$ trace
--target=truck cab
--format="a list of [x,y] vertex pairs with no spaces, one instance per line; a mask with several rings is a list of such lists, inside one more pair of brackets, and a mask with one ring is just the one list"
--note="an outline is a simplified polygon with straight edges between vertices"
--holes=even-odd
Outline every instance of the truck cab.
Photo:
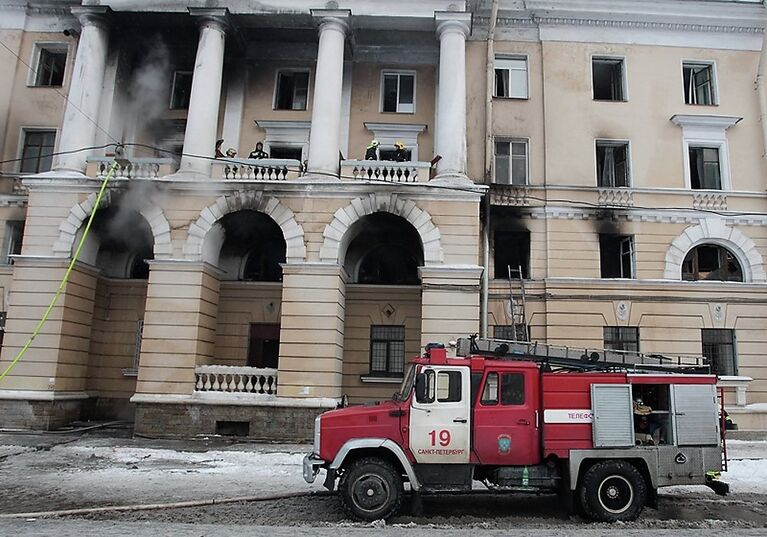
[[403,500],[405,482],[414,496],[444,492],[471,492],[475,481],[496,492],[558,492],[590,519],[608,521],[635,519],[647,503],[653,504],[657,487],[674,484],[708,484],[707,473],[722,470],[722,456],[714,375],[632,373],[627,371],[575,371],[543,367],[533,354],[508,360],[479,355],[451,358],[440,347],[413,361],[407,371],[400,390],[388,401],[325,412],[316,419],[313,452],[304,459],[304,478],[312,483],[321,468],[327,472],[324,486],[333,491],[337,487],[347,511],[354,518],[368,521],[388,517],[397,512]]

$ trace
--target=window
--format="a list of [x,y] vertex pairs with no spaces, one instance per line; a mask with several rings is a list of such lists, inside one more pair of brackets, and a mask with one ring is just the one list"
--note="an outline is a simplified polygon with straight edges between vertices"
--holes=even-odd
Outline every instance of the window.
[[[396,148],[388,148],[384,149],[379,147],[379,160],[384,161],[397,161],[396,152]],[[405,162],[409,162],[412,161],[412,151],[406,148],[405,153],[406,157]]]
[[719,375],[737,375],[738,371],[735,344],[735,331],[731,329],[701,329],[702,351],[703,356],[709,358],[712,370],[712,373]]
[[683,77],[685,104],[702,105],[712,105],[717,104],[716,99],[714,79],[714,68],[713,64],[701,63],[683,62]]
[[639,327],[610,327],[608,326],[603,328],[604,348],[610,350],[639,352]]
[[527,332],[529,327],[524,324],[517,324],[515,325],[496,325],[492,328],[494,329],[493,336],[496,339],[515,341],[530,341]]
[[498,373],[494,372],[490,372],[487,376],[481,400],[481,404],[487,406],[498,405]]
[[405,356],[405,330],[404,326],[385,325],[371,325],[370,354],[370,371],[371,375],[389,376],[401,376],[404,370]]
[[722,186],[719,147],[703,147],[689,146],[689,153],[690,183],[692,189],[704,189],[721,190]]
[[275,101],[274,108],[278,110],[307,110],[308,94],[309,74],[309,70],[279,70],[277,76],[277,80]]
[[56,134],[55,130],[26,130],[23,132],[24,140],[20,172],[25,173],[40,173],[50,171],[52,164],[52,155],[54,151],[55,140]]
[[31,85],[41,87],[59,87],[63,85],[66,63],[68,46],[64,43],[55,43],[51,44],[36,44],[35,48],[36,52],[34,78]]
[[301,146],[270,146],[270,153],[269,157],[275,159],[291,159],[301,161],[303,160],[303,151]]
[[123,376],[130,377],[137,377],[140,361],[140,356],[143,334],[144,320],[137,320],[134,335],[134,347],[131,367],[122,369]]
[[501,377],[501,405],[523,405],[525,402],[525,398],[524,375],[519,373],[504,373]]
[[500,97],[525,99],[529,98],[528,83],[528,70],[526,57],[502,57],[496,56],[495,61],[495,82],[494,97]]
[[5,328],[7,317],[7,312],[2,311],[4,312],[0,312],[0,347],[1,349],[4,339]]
[[624,60],[621,58],[597,57],[592,57],[592,64],[593,86],[593,97],[595,100],[618,101],[625,101],[624,80]]
[[528,231],[494,231],[494,274],[496,279],[505,279],[509,277],[509,272],[511,269],[511,277],[516,278],[520,277],[525,278],[529,278],[530,234]]
[[601,278],[634,278],[634,239],[632,236],[608,234],[603,233],[599,235],[600,249],[600,256]]
[[247,366],[261,368],[278,368],[280,324],[255,323],[251,323],[249,331]]
[[24,221],[7,221],[5,227],[5,264],[11,264],[13,260],[11,256],[21,254],[22,240],[23,237]]
[[708,280],[713,281],[743,281],[743,272],[740,264],[732,253],[725,248],[717,245],[701,245],[688,252],[682,264],[682,279],[688,281]]
[[604,187],[629,187],[629,173],[628,154],[629,156],[628,142],[622,141],[616,141],[596,140],[597,186]]
[[462,397],[461,375],[461,371],[439,371],[437,377],[437,402],[460,402]]
[[409,113],[415,113],[415,73],[409,72],[384,72],[382,80],[382,106],[381,108],[383,112]]
[[170,108],[176,110],[183,110],[189,108],[192,87],[193,73],[190,71],[175,71],[173,76]]
[[497,184],[520,185],[524,185],[528,184],[528,142],[525,140],[512,140],[508,141],[495,141],[495,181]]

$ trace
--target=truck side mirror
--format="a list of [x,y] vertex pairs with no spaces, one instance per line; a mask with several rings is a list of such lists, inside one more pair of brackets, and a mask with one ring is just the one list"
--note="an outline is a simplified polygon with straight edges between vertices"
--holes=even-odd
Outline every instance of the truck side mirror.
[[428,398],[427,395],[427,379],[426,374],[422,373],[417,373],[415,381],[415,395],[417,403],[426,403]]

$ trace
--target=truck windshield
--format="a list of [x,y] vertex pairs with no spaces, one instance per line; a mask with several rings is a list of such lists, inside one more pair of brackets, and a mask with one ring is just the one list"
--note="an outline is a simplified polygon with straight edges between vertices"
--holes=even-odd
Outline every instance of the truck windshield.
[[405,400],[408,396],[413,386],[415,376],[416,368],[415,364],[411,364],[407,366],[401,387],[400,391],[394,394],[395,395],[394,399],[400,401]]

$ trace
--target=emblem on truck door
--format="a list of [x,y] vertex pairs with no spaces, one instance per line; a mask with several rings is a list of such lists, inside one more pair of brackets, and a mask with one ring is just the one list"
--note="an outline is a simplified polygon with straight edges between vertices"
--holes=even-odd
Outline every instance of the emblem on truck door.
[[498,438],[498,452],[501,454],[507,454],[510,452],[511,444],[511,439],[509,435],[500,435]]
[[687,457],[681,452],[677,454],[675,458],[675,462],[678,464],[685,464],[687,461]]

